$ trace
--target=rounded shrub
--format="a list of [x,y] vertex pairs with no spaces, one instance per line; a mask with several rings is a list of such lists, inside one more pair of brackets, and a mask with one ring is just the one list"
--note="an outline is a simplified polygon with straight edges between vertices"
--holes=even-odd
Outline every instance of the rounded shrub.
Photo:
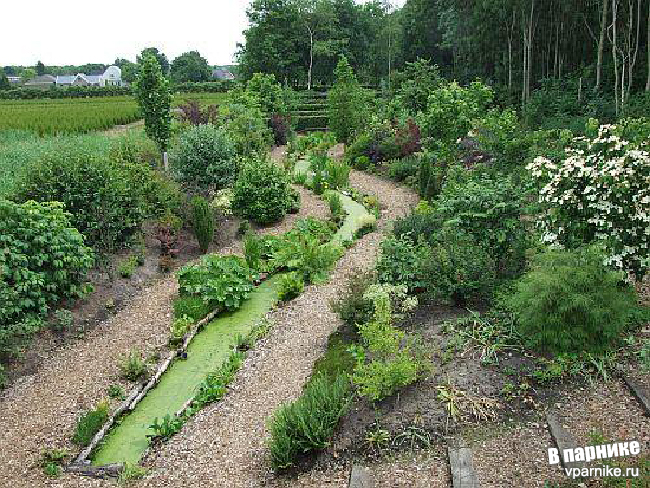
[[226,132],[210,123],[189,128],[181,134],[177,143],[172,151],[170,160],[173,171],[177,180],[185,185],[205,190],[211,189],[216,190],[229,186],[235,181],[238,169],[234,145]]
[[[70,223],[84,235],[89,245],[109,250],[122,246],[139,229],[140,225],[154,207],[173,204],[164,202],[159,198],[164,194],[155,182],[163,179],[156,179],[151,168],[141,163],[126,163],[119,158],[112,158],[108,147],[91,140],[70,138],[63,140],[56,150],[43,153],[30,164],[11,198],[18,202],[34,201],[43,202],[57,201],[64,203],[66,211],[70,213]],[[148,203],[146,194],[150,196],[157,195]]]
[[263,157],[257,157],[248,161],[244,166],[238,179],[233,188],[233,195],[232,206],[234,211],[242,217],[262,225],[270,224],[281,220],[286,214],[293,204],[293,200],[288,177],[285,171],[278,166]]
[[519,329],[528,346],[545,353],[601,352],[611,346],[626,326],[628,317],[635,303],[633,292],[619,286],[621,275],[603,266],[603,256],[594,249],[582,249],[570,251],[552,249],[536,256],[533,261],[531,270],[520,279],[513,293],[503,299],[504,305],[515,314]]
[[83,293],[84,274],[93,264],[92,250],[85,246],[83,237],[70,223],[70,216],[64,212],[62,204],[57,202],[40,204],[32,201],[20,204],[0,199],[0,354],[8,354],[30,334],[37,331],[42,324],[41,320],[48,312],[51,306],[66,299],[77,298]]

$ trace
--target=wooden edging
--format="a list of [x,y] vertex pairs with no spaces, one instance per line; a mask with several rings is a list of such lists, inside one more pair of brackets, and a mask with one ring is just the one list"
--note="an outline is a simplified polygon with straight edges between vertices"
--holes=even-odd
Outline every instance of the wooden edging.
[[650,392],[649,392],[626,374],[624,372],[621,368],[618,371],[624,383],[625,383],[644,411],[645,415],[650,417]]
[[[560,453],[562,453],[566,450],[571,450],[577,448],[577,443],[571,433],[562,426],[558,418],[553,414],[547,413],[546,418],[546,422],[548,426],[548,430]],[[584,463],[580,461],[566,462],[563,455],[560,455],[560,460],[563,468],[580,468],[584,466]]]
[[351,470],[348,487],[351,488],[372,488],[374,485],[371,478],[368,468],[364,468],[358,465],[353,465]]
[[471,448],[464,447],[456,448],[448,447],[448,455],[452,477],[452,486],[455,488],[480,488],[480,486],[473,465],[473,456]]
[[89,468],[87,465],[87,458],[102,440],[114,424],[117,418],[127,411],[132,411],[144,397],[157,383],[172,363],[179,351],[186,352],[190,343],[199,331],[219,313],[222,309],[216,309],[194,325],[191,331],[185,337],[183,343],[178,351],[172,351],[164,362],[159,366],[154,374],[146,384],[141,384],[133,389],[130,394],[104,424],[87,447],[83,449],[74,461],[66,467],[66,471],[73,472],[95,476],[112,476],[116,471],[118,465],[108,465],[95,468],[89,472]]

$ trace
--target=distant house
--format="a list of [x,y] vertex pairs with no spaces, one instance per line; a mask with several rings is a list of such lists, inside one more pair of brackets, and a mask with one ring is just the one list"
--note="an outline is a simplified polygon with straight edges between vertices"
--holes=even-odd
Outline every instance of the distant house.
[[85,73],[79,73],[76,75],[57,76],[55,82],[58,87],[68,86],[97,86],[101,87],[110,86],[124,86],[121,75],[121,69],[116,66],[109,66],[103,73],[99,74],[86,75]]
[[54,86],[56,83],[56,79],[54,76],[46,74],[47,75],[37,76],[36,78],[29,80],[25,82],[24,86],[30,88],[48,88]]
[[7,78],[10,84],[20,84],[21,82],[21,78],[16,76],[8,76]]
[[234,80],[235,78],[234,74],[229,71],[224,69],[219,68],[212,71],[212,79],[219,80]]

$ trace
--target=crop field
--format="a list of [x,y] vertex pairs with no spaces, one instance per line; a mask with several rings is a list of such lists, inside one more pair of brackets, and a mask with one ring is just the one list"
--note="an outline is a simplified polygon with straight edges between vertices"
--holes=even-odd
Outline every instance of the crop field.
[[132,122],[140,118],[140,110],[134,98],[129,96],[122,97],[109,97],[82,99],[63,99],[13,100],[0,101],[0,130],[10,129],[29,130],[41,135],[84,133],[96,130],[108,129],[113,126]]
[[[113,126],[127,124],[138,120],[141,116],[139,108],[134,97],[128,96],[113,96],[109,97],[78,99],[45,99],[23,100],[0,100],[0,131],[11,130],[24,130],[33,132],[41,136],[49,135],[87,133],[92,131],[109,129]],[[174,108],[188,100],[197,100],[201,105],[220,104],[224,99],[226,93],[182,93],[174,96],[173,104]]]

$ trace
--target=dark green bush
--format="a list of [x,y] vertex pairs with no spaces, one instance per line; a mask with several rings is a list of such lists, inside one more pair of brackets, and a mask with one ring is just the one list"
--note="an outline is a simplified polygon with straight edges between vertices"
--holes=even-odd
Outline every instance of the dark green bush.
[[213,211],[208,201],[204,198],[200,196],[195,196],[190,202],[192,221],[192,226],[194,234],[198,241],[202,253],[206,253],[214,238],[215,220]]
[[229,136],[225,131],[211,124],[205,124],[192,127],[182,132],[177,143],[172,149],[170,157],[171,167],[178,181],[188,186],[202,190],[217,190],[231,185],[236,180],[238,169],[234,145]]
[[312,451],[326,448],[340,419],[346,412],[349,404],[350,394],[350,383],[344,374],[331,381],[322,374],[312,379],[299,399],[292,403],[283,405],[274,413],[269,426],[271,433],[269,444],[272,466],[277,470],[285,469],[293,465],[300,456]]
[[110,407],[108,401],[101,401],[94,409],[87,412],[79,419],[76,428],[73,438],[73,442],[78,445],[84,447],[89,445],[96,433],[102,428],[104,423],[109,419]]
[[[108,154],[85,144],[78,144],[73,139],[63,141],[56,150],[45,153],[31,164],[17,190],[14,200],[22,202],[32,200],[43,202],[56,201],[63,202],[67,211],[71,214],[70,223],[85,236],[88,244],[110,250],[122,246],[138,228],[146,216],[146,206],[140,187],[136,186],[133,167],[109,160]],[[150,172],[148,168],[140,167],[142,171]]]
[[453,300],[456,304],[488,298],[496,281],[494,261],[484,249],[478,245],[473,237],[460,229],[452,227],[439,231],[429,237],[431,244],[421,237],[414,241],[408,237],[396,238],[390,237],[382,243],[382,253],[377,265],[378,280],[382,283],[392,284],[397,283],[406,285],[410,293],[425,293],[434,298],[446,301]]
[[605,268],[601,254],[593,249],[569,250],[549,250],[535,257],[530,271],[521,278],[512,294],[503,299],[505,306],[515,314],[519,330],[528,346],[545,353],[600,352],[612,346],[626,326],[627,320],[635,303],[634,296],[630,290],[621,288],[620,283],[621,275]]
[[91,249],[85,246],[83,237],[70,223],[70,216],[64,212],[62,204],[54,202],[41,204],[34,202],[19,204],[0,199],[0,355],[11,353],[32,333],[38,330],[51,307],[65,300],[80,297],[83,292],[84,275],[94,262]]
[[233,210],[242,217],[262,225],[267,225],[281,220],[286,214],[293,204],[290,189],[289,180],[286,172],[277,165],[263,157],[256,157],[245,164],[237,181],[234,186],[232,205]]
[[187,296],[200,298],[214,310],[218,308],[232,311],[238,309],[247,298],[252,290],[253,275],[243,259],[237,256],[204,255],[198,264],[185,266],[178,273],[178,280],[181,296]]
[[341,56],[335,71],[335,82],[332,88],[328,93],[327,100],[329,120],[329,126],[336,135],[338,141],[343,142],[349,142],[355,133],[363,125],[364,108],[366,104],[366,96],[345,56]]
[[185,317],[189,317],[195,322],[204,318],[213,310],[208,303],[205,302],[201,297],[191,296],[182,296],[174,299],[173,304],[174,314],[174,318],[179,319]]

